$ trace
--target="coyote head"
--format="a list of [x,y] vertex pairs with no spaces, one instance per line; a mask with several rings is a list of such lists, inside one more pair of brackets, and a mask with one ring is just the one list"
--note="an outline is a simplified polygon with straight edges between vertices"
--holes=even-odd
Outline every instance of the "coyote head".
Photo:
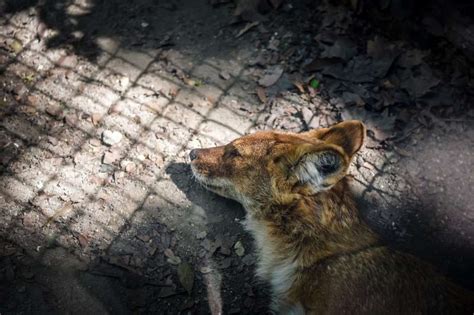
[[191,168],[196,180],[210,190],[222,196],[236,200],[243,204],[246,208],[271,201],[276,202],[286,196],[297,194],[311,195],[331,188],[344,177],[354,154],[361,148],[365,135],[365,127],[360,121],[346,121],[328,128],[324,128],[301,133],[285,133],[273,131],[263,131],[243,136],[223,146],[201,149],[195,149],[190,152]]

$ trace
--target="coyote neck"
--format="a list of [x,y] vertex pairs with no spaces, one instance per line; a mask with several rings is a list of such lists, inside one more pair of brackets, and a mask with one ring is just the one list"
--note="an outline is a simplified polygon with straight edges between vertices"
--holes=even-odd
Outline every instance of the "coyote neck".
[[343,181],[329,190],[312,195],[296,194],[292,196],[286,196],[280,200],[287,199],[285,203],[278,203],[250,211],[249,222],[249,229],[262,241],[257,241],[259,247],[271,247],[264,250],[267,251],[271,248],[272,256],[287,259],[295,260],[300,267],[308,267],[330,257],[359,251],[377,244],[379,240],[375,234],[360,218],[347,183]]

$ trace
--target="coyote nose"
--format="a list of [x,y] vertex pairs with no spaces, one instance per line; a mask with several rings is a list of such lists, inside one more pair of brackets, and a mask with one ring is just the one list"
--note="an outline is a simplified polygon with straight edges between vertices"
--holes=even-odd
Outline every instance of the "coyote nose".
[[189,154],[191,161],[195,160],[197,157],[197,151],[199,150],[195,149],[192,149],[194,150],[191,150]]

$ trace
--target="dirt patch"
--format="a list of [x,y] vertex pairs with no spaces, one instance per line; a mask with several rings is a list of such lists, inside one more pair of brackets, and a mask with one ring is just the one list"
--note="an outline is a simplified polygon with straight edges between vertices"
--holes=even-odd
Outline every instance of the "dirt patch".
[[346,7],[290,1],[261,20],[236,23],[231,3],[214,7],[203,1],[87,1],[8,1],[2,4],[0,100],[0,232],[2,236],[0,266],[0,300],[9,302],[0,306],[0,313],[36,312],[41,313],[207,313],[223,309],[225,313],[265,314],[268,304],[268,289],[254,277],[253,242],[240,224],[246,214],[238,204],[215,196],[195,184],[186,162],[189,149],[222,144],[248,132],[268,128],[298,131],[327,126],[343,119],[361,119],[368,125],[369,137],[365,150],[356,158],[352,172],[365,217],[389,242],[426,257],[467,286],[472,287],[473,241],[472,175],[473,157],[472,65],[449,44],[427,49],[383,31]]

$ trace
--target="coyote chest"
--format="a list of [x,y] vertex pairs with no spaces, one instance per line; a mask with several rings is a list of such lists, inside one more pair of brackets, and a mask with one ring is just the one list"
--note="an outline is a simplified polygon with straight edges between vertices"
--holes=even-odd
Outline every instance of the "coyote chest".
[[268,235],[269,234],[265,227],[260,225],[253,218],[247,218],[245,224],[245,228],[251,233],[255,240],[258,260],[257,274],[270,283],[274,294],[280,296],[286,293],[291,287],[293,283],[296,270],[295,257],[281,257],[277,248],[278,244],[273,241]]

